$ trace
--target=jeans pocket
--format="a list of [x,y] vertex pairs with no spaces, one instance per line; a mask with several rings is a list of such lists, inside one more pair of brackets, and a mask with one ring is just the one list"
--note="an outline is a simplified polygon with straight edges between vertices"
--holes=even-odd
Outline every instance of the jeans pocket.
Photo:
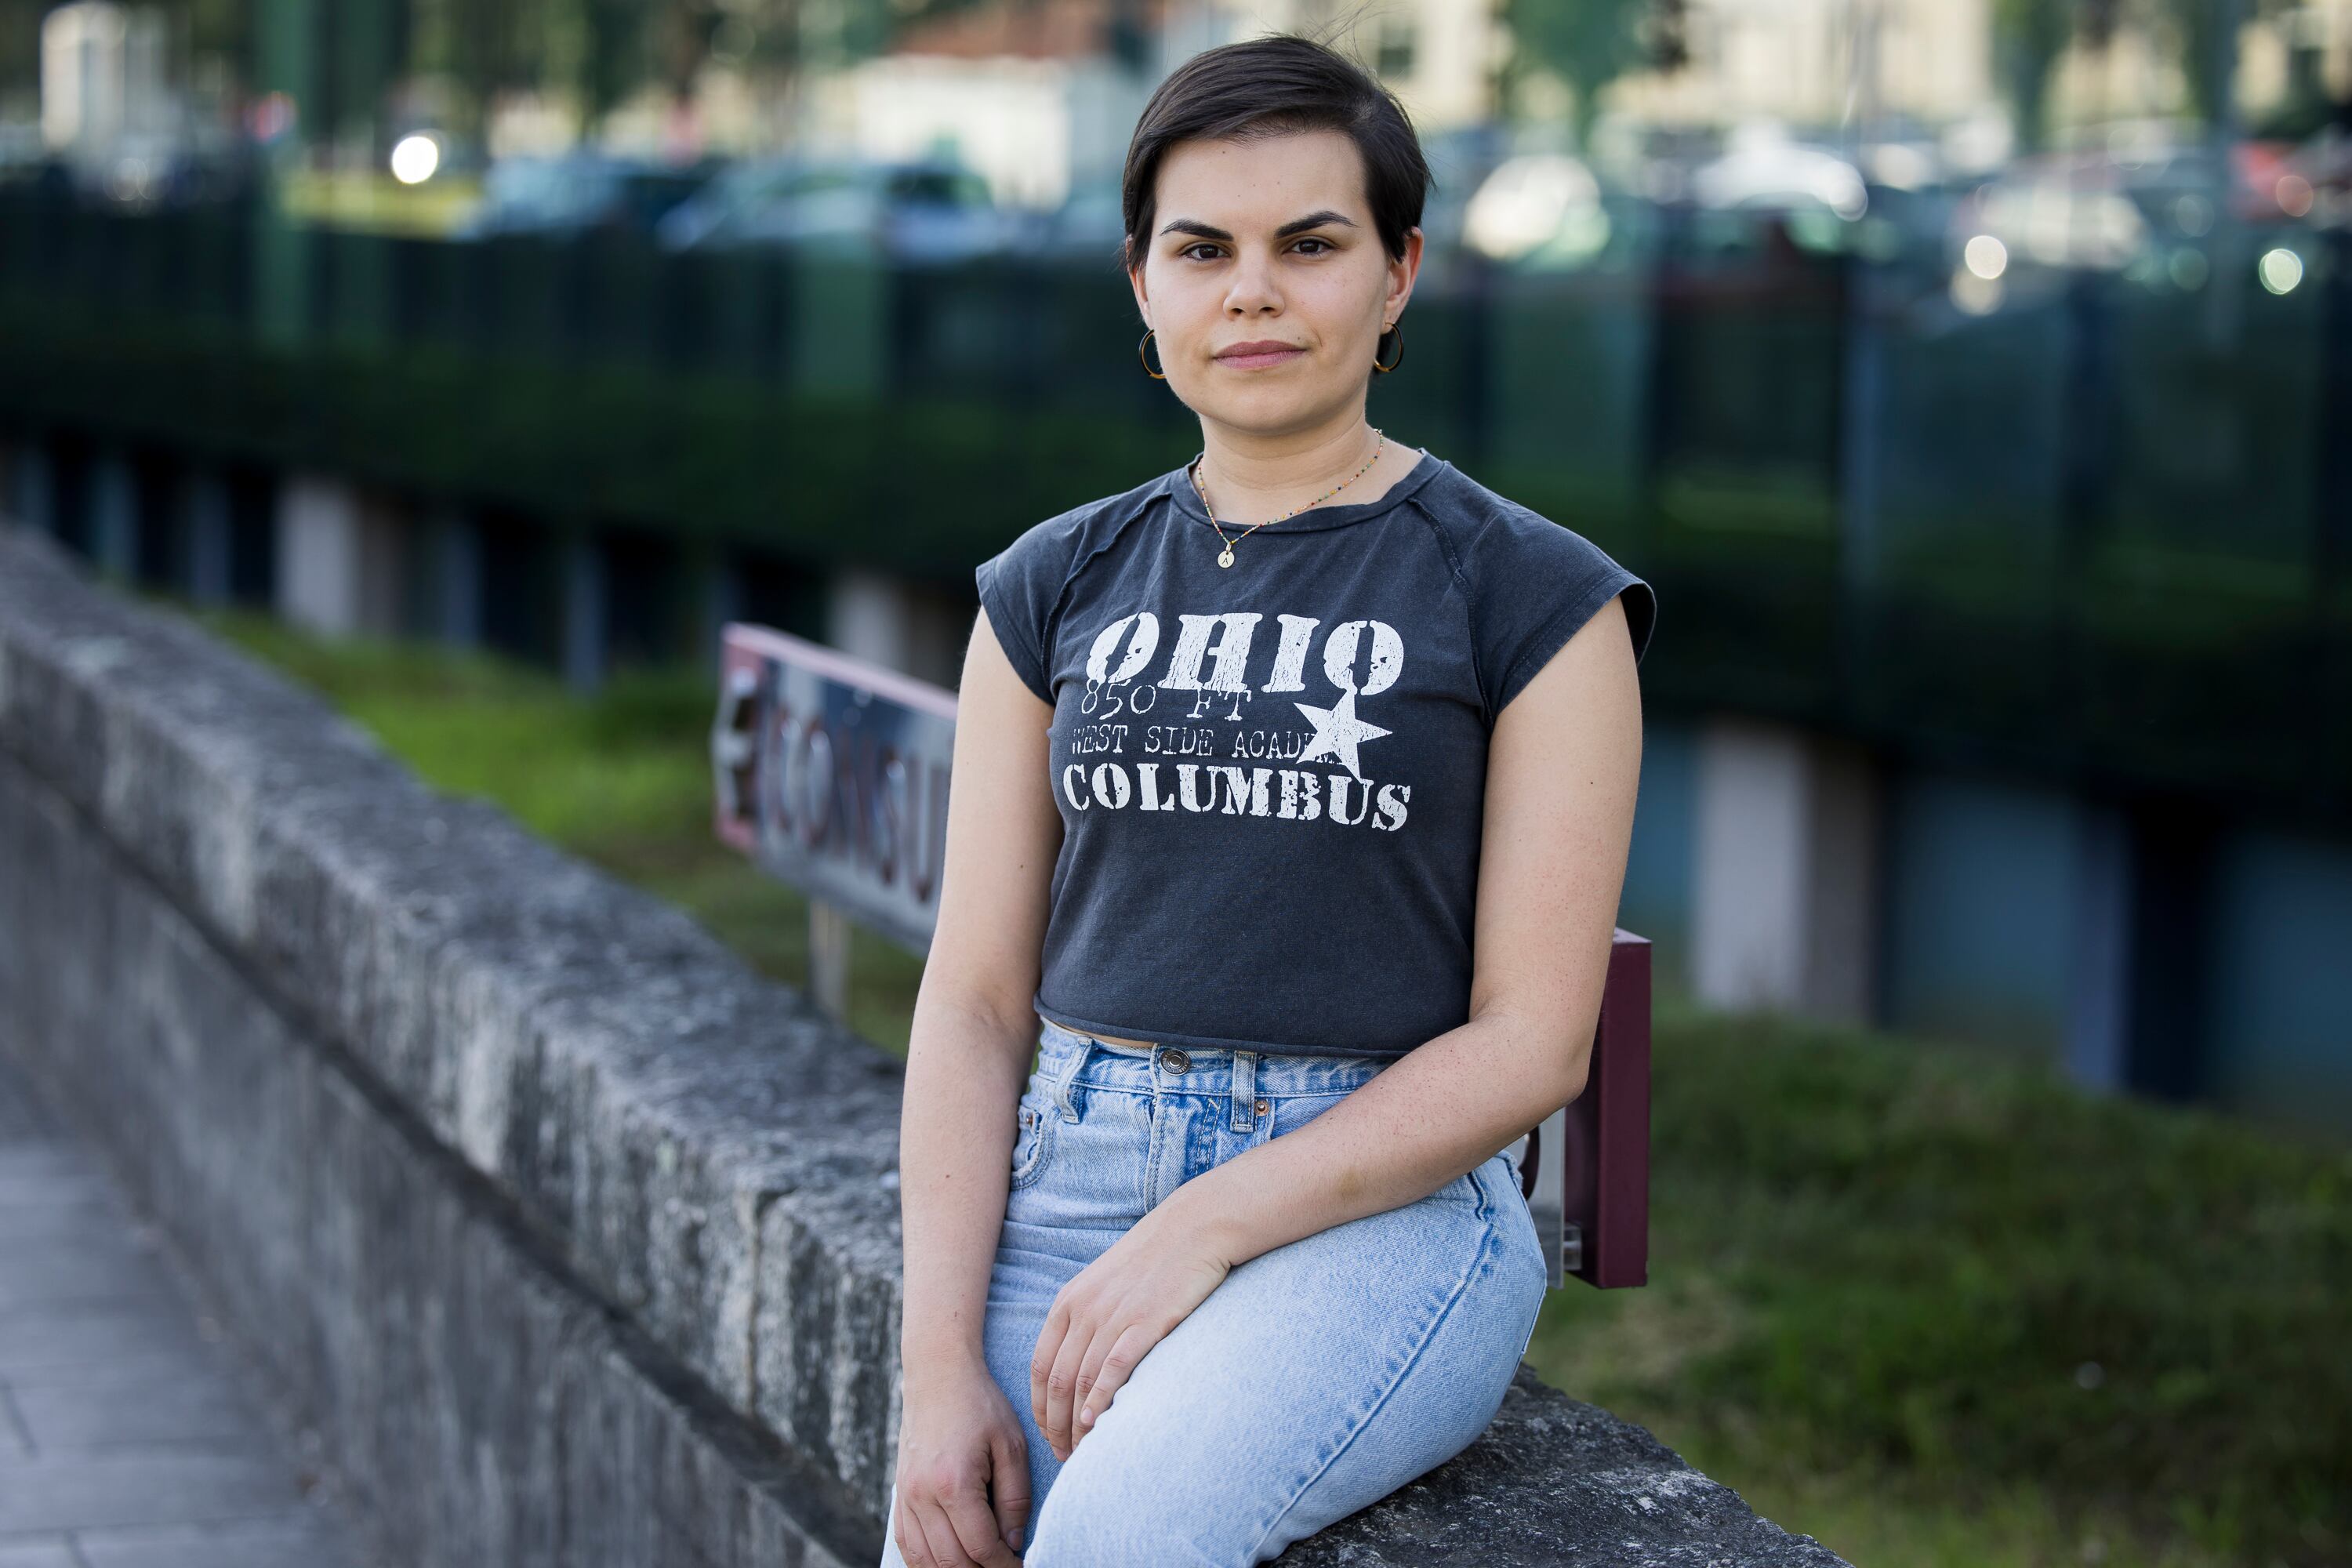
[[1016,1191],[1034,1184],[1043,1173],[1061,1116],[1049,1090],[1034,1080],[1019,1099],[1017,1110],[1019,1126],[1012,1154],[1009,1189]]

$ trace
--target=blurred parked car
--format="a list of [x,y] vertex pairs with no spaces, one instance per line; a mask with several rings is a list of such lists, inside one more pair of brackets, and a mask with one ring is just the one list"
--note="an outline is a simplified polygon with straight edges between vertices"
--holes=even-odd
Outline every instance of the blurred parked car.
[[2127,267],[2150,243],[2151,230],[2147,213],[2127,189],[2126,169],[2104,152],[2037,154],[2020,159],[1962,196],[1953,209],[1948,233],[1952,259],[1980,276],[1998,278],[2021,262],[2048,268],[2079,267],[2113,271]]
[[2193,141],[2125,163],[2124,187],[2139,204],[2156,228],[2200,238],[2222,216],[2254,225],[2273,225],[2303,216],[2290,209],[2290,192],[2282,189],[2282,176],[2290,171],[2298,150],[2292,142],[2245,138],[2229,146],[2226,160],[2211,142]]
[[1468,247],[1494,259],[1532,269],[1572,268],[1588,262],[1605,247],[1612,231],[1598,179],[1582,161],[1561,153],[1536,153],[1505,159],[1486,177],[1467,202],[1462,220],[1462,239]]
[[1740,265],[1748,260],[1793,261],[1806,253],[1827,254],[1854,247],[1872,202],[1862,170],[1840,152],[1796,138],[1776,123],[1763,122],[1736,127],[1725,152],[1688,170],[1685,190],[1696,209],[1695,256]]
[[2333,123],[2287,154],[2281,162],[2272,191],[2288,216],[2322,226],[2352,226],[2352,133]]
[[486,173],[481,203],[452,230],[457,238],[521,233],[565,236],[597,230],[652,234],[663,217],[708,182],[715,164],[675,165],[581,148],[559,155],[518,155],[498,159]]
[[1697,205],[1710,209],[1785,213],[1820,212],[1848,222],[1861,217],[1869,206],[1862,172],[1837,152],[1796,141],[1774,127],[1740,127],[1724,153],[1697,166],[1690,174],[1689,194]]
[[2235,273],[2253,257],[2264,284],[2280,292],[2294,288],[2307,257],[2295,235],[2326,219],[2325,173],[2307,147],[2249,139],[2222,149],[2189,140],[2099,144],[2025,157],[1964,194],[1953,210],[1946,244],[1952,298],[1965,309],[1979,311],[2053,292],[2067,268],[2116,274],[2126,285],[2167,292],[2200,290],[2224,268]]
[[667,215],[656,227],[656,238],[667,248],[677,250],[771,245],[811,249],[846,245],[861,251],[874,247],[896,260],[944,261],[1006,251],[1019,243],[1023,226],[1018,214],[998,207],[983,177],[961,164],[939,159],[892,161],[793,157],[735,165]]

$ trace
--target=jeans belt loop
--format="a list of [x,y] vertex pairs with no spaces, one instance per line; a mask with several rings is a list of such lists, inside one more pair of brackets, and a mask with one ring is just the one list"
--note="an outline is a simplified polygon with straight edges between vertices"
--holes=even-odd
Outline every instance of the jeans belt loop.
[[1241,1132],[1251,1131],[1255,1124],[1255,1077],[1257,1053],[1237,1049],[1233,1052],[1229,1125],[1231,1131]]
[[1081,1120],[1071,1097],[1071,1088],[1074,1079],[1097,1045],[1091,1037],[1080,1035],[1076,1045],[1053,1079],[1053,1098],[1065,1121],[1075,1122]]

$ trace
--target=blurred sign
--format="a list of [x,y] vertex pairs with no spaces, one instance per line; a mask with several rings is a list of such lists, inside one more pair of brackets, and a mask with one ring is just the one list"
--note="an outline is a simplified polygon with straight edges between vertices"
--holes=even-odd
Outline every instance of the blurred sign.
[[[781,631],[731,622],[723,628],[719,702],[711,734],[717,835],[843,918],[880,932],[919,954],[928,952],[940,892],[956,701],[952,692]],[[820,978],[813,987],[828,1005],[827,984]]]

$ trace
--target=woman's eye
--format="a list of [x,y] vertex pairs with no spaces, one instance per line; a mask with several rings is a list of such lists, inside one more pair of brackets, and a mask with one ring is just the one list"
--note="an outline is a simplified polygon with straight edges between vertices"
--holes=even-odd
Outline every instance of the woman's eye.
[[[1307,237],[1297,242],[1300,246],[1315,246],[1322,248],[1312,251],[1302,251],[1301,254],[1318,255],[1336,249],[1328,241],[1317,237]],[[1212,242],[1196,242],[1177,253],[1181,258],[1195,258],[1195,253],[1203,250],[1215,252],[1217,248]]]

